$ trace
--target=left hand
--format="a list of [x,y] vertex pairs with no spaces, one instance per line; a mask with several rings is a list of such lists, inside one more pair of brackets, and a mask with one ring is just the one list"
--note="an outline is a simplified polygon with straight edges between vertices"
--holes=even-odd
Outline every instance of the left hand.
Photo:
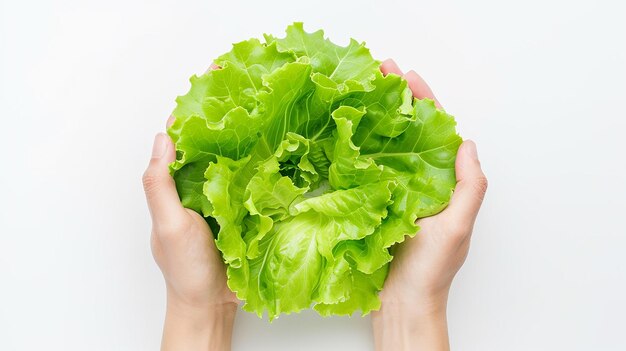
[[212,350],[230,350],[230,335],[238,301],[227,285],[225,266],[215,245],[213,234],[203,217],[194,211],[183,208],[180,202],[173,179],[169,173],[168,166],[175,158],[175,148],[169,136],[160,132],[155,138],[151,161],[143,176],[143,184],[152,219],[151,245],[154,257],[165,278],[167,293],[167,313],[163,337],[163,350],[192,350],[201,345],[206,349],[207,345],[213,345]]

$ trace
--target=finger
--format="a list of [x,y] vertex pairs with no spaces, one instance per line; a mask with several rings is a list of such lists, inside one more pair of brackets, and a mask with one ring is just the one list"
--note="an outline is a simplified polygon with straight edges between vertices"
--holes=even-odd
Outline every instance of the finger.
[[221,68],[221,67],[216,64],[213,62],[212,62],[209,67],[205,72],[206,73],[212,70],[222,69]]
[[413,96],[419,99],[429,98],[429,99],[433,100],[438,108],[441,108],[441,104],[439,103],[431,89],[423,79],[422,77],[417,74],[413,69],[402,76],[407,80],[409,86],[413,93]]
[[463,225],[473,225],[480,208],[486,192],[488,183],[486,178],[481,168],[480,162],[477,155],[476,145],[472,140],[466,140],[458,149],[455,167],[456,172],[457,184],[449,206],[446,211],[455,221],[459,221]]
[[400,76],[404,75],[403,74],[401,70],[394,60],[392,59],[387,59],[381,63],[380,69],[383,74],[386,75],[390,73],[396,74]]
[[175,121],[175,117],[172,115],[171,114],[168,118],[168,119],[166,123],[166,127],[169,128],[174,122]]
[[168,165],[175,160],[175,148],[168,135],[163,133],[158,133],[155,138],[150,163],[143,176],[143,186],[154,225],[166,224],[169,218],[174,218],[179,213],[184,212],[173,179],[169,173]]

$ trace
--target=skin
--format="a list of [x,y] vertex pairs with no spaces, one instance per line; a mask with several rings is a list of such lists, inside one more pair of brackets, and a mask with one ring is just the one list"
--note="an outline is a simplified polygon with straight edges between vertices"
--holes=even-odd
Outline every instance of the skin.
[[[382,306],[380,310],[372,313],[373,330],[376,350],[449,350],[446,311],[448,295],[452,281],[467,256],[473,226],[487,188],[487,181],[480,167],[475,144],[466,140],[459,148],[455,166],[457,179],[457,185],[449,206],[440,214],[419,220],[420,231],[416,237],[407,240],[396,247],[388,278],[380,295]],[[143,176],[143,184],[152,219],[151,245],[154,257],[165,278],[167,293],[167,305],[161,350],[230,350],[233,325],[238,302],[235,296],[227,287],[225,267],[215,246],[213,234],[202,217],[195,212],[182,207],[167,165],[175,160],[175,148],[170,138],[164,133],[158,133],[155,138],[151,160]],[[421,77],[412,70],[404,74],[392,60],[386,60],[381,66],[382,73],[402,75],[408,82],[415,97],[433,99],[441,107],[431,90]],[[168,126],[174,121],[170,116]]]
[[183,208],[178,197],[174,182],[168,171],[168,166],[175,158],[175,149],[168,135],[161,132],[155,138],[151,161],[143,177],[144,188],[152,219],[151,244],[153,255],[165,278],[167,293],[167,305],[161,350],[230,350],[232,329],[238,304],[236,297],[227,287],[225,267],[215,246],[213,234],[202,217],[194,211]]
[[[450,350],[446,316],[448,295],[453,279],[467,257],[473,226],[487,189],[487,180],[481,168],[474,141],[464,141],[458,151],[455,167],[457,183],[453,196],[448,207],[437,215],[421,219],[417,223],[421,228],[417,235],[397,246],[388,277],[381,293],[382,306],[380,310],[372,313],[372,320],[376,350]],[[440,109],[442,107],[424,80],[414,70],[404,74],[393,60],[386,60],[381,66],[382,73],[402,75],[408,82],[415,97],[433,99]]]

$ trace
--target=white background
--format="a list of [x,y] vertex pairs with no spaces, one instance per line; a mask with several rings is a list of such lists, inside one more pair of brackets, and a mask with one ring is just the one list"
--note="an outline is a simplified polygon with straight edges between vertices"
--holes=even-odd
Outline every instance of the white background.
[[[214,57],[230,49],[230,43],[266,33],[281,35],[287,24],[300,19],[308,30],[323,28],[334,41],[345,44],[350,36],[367,42],[376,58],[394,57],[403,69],[414,69],[424,76],[448,111],[456,115],[461,135],[475,140],[491,186],[475,230],[471,255],[454,283],[449,306],[450,339],[455,350],[625,350],[626,304],[626,183],[625,175],[626,77],[626,8],[623,1],[378,1],[236,2],[84,1],[37,2],[0,0],[0,323],[0,350],[158,350],[164,310],[164,283],[149,251],[149,219],[139,179],[149,157],[153,135],[162,129],[176,97],[189,89],[188,76],[203,72]],[[281,318],[272,324],[241,311],[236,318],[234,350],[373,350],[370,321],[361,317],[323,319],[310,312]]]

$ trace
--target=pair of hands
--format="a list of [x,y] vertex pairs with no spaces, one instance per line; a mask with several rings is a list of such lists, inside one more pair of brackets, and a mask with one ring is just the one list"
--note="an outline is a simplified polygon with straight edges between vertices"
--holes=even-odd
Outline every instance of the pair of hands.
[[[466,140],[459,148],[455,165],[457,184],[449,206],[440,214],[419,220],[419,234],[396,246],[389,274],[381,294],[382,308],[372,314],[374,337],[377,350],[397,350],[414,349],[449,350],[446,316],[447,297],[452,281],[467,256],[473,226],[487,188],[487,180],[480,167],[475,144]],[[182,207],[172,178],[167,167],[175,158],[175,148],[168,135],[161,133],[155,137],[151,161],[142,179],[153,223],[151,242],[154,257],[165,278],[167,290],[167,310],[161,350],[229,350],[234,319],[238,304],[236,297],[227,287],[225,267],[214,242],[214,236],[203,218],[195,212]],[[429,87],[414,70],[404,74],[392,60],[386,60],[380,67],[384,74],[394,73],[403,76],[408,82],[415,97],[432,99],[440,106]],[[173,122],[171,116],[168,125]]]

